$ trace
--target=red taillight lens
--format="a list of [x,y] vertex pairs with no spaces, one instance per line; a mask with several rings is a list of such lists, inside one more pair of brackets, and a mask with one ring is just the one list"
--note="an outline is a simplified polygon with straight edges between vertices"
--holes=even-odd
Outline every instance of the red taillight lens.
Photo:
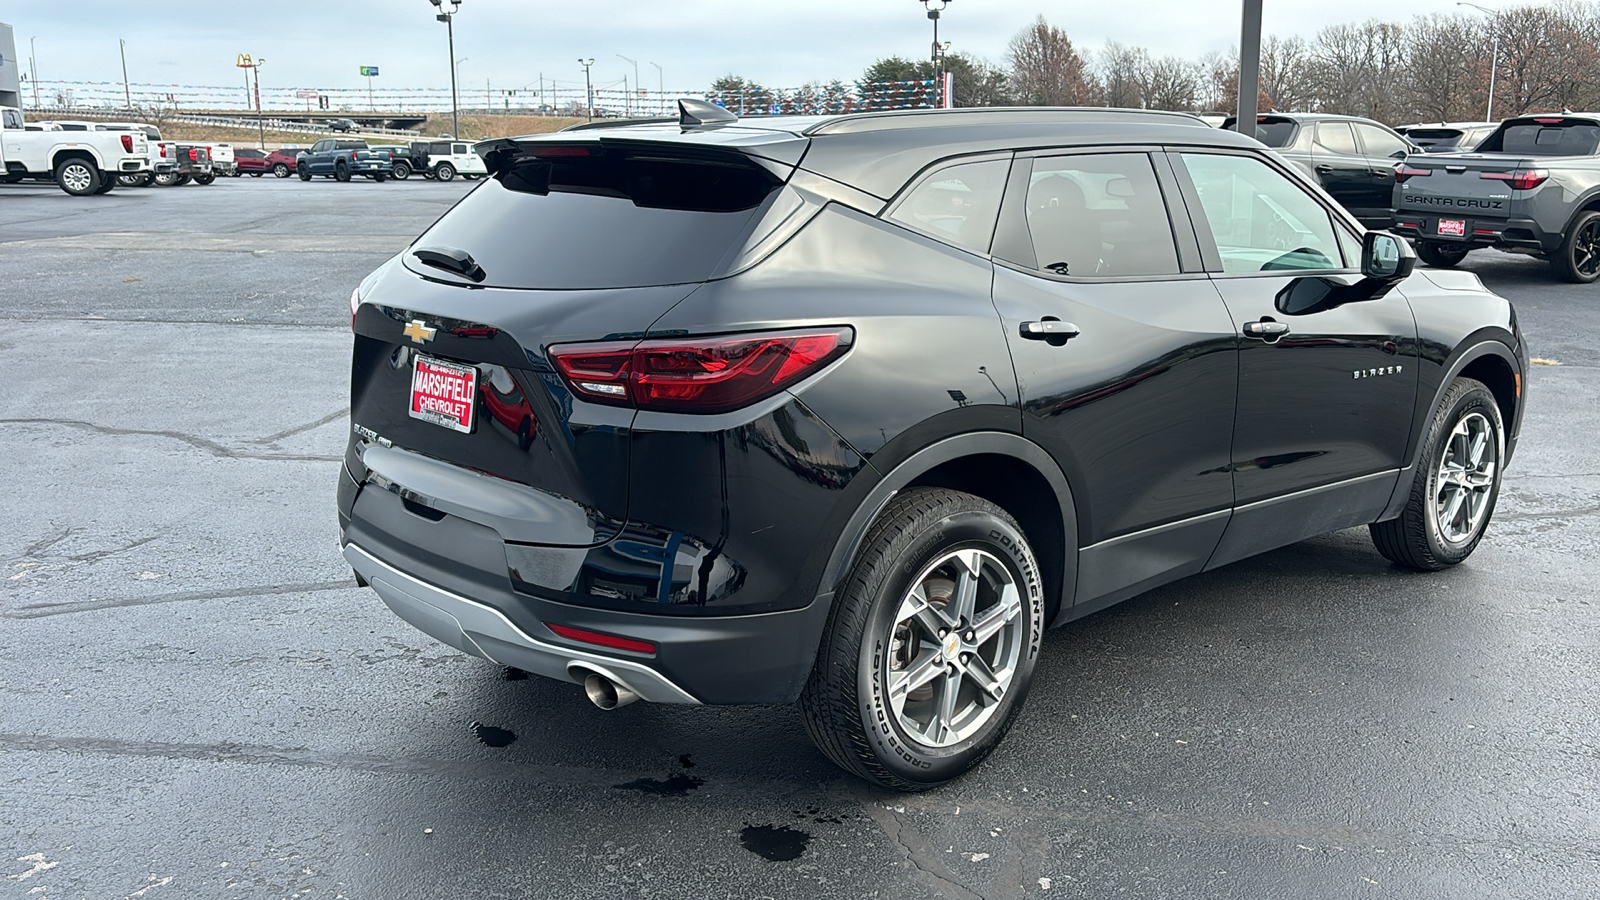
[[538,145],[534,144],[524,148],[528,154],[537,157],[558,157],[597,156],[602,154],[601,148],[585,146],[561,145]]
[[127,134],[120,135],[120,140],[126,153],[133,153],[133,139],[131,135]]
[[1481,172],[1480,177],[1487,180],[1499,180],[1507,182],[1514,190],[1528,190],[1539,186],[1549,178],[1548,170],[1538,169],[1513,172]]
[[199,152],[197,148],[189,148],[188,153],[189,161],[198,162],[199,156],[198,157]]
[[725,412],[765,399],[796,383],[842,356],[853,342],[853,329],[841,328],[709,338],[558,346],[549,349],[553,362],[577,395],[594,402],[653,410],[699,413]]
[[1401,163],[1395,167],[1396,177],[1397,182],[1404,182],[1412,177],[1417,177],[1430,176],[1433,170],[1414,167]]
[[546,627],[556,634],[568,639],[600,646],[640,653],[654,654],[657,648],[655,644],[645,641],[604,634],[557,624],[546,623]]
[[352,291],[350,298],[350,309],[351,317],[350,326],[353,334],[355,331],[355,324],[357,312],[361,303],[360,294],[360,288],[358,287]]

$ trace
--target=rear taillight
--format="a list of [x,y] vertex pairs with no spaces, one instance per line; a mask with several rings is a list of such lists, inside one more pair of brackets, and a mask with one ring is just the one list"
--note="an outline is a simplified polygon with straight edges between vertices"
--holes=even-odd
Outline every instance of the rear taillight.
[[853,330],[847,327],[801,331],[685,339],[564,345],[549,348],[550,358],[574,392],[591,402],[673,412],[710,413],[729,411],[765,399],[815,373],[844,354],[853,341]]
[[1404,182],[1412,177],[1420,177],[1432,175],[1432,170],[1414,167],[1401,163],[1395,167],[1396,178],[1397,182]]
[[359,286],[352,291],[350,298],[350,315],[351,313],[350,326],[353,334],[355,331],[356,315],[361,303],[360,290]]
[[1538,169],[1511,172],[1480,172],[1480,178],[1488,180],[1498,180],[1507,182],[1515,190],[1528,190],[1539,186],[1549,178],[1548,170]]
[[133,139],[131,135],[123,134],[119,137],[126,153],[133,153]]
[[640,653],[653,654],[657,651],[656,645],[650,642],[595,632],[558,624],[546,623],[548,629],[559,636],[572,640],[604,647]]
[[198,154],[199,152],[197,148],[190,148],[188,151],[188,157],[191,162],[198,162]]

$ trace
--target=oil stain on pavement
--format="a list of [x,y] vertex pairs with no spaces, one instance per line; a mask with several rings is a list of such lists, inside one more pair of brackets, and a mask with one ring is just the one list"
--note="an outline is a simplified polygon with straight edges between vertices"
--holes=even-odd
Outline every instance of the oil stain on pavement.
[[770,861],[791,861],[802,856],[812,837],[808,833],[782,826],[764,825],[747,825],[742,831],[740,837],[741,844],[748,850]]
[[506,747],[516,740],[516,734],[509,730],[483,724],[478,722],[472,722],[471,727],[472,732],[479,742],[488,746],[497,748]]

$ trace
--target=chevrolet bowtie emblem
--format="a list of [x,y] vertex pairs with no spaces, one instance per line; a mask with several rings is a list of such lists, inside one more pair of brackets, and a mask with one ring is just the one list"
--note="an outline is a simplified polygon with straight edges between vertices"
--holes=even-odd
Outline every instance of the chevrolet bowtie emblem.
[[423,321],[414,319],[409,321],[402,333],[418,344],[431,341],[436,333],[437,329],[427,326]]

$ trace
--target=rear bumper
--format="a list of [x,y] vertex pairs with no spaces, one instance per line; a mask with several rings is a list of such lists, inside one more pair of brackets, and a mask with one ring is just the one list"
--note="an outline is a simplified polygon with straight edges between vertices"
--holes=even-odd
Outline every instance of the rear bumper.
[[396,615],[431,637],[474,656],[550,678],[581,683],[590,672],[603,675],[651,702],[697,704],[701,701],[640,660],[619,659],[541,641],[527,634],[494,608],[424,582],[384,562],[352,543],[346,545],[342,555]]
[[[1544,231],[1535,220],[1527,218],[1476,218],[1469,215],[1442,215],[1396,210],[1393,215],[1392,231],[1410,238],[1477,249],[1491,247],[1507,251],[1539,254],[1552,252],[1561,246],[1563,235]],[[1439,223],[1441,219],[1463,222],[1463,235],[1440,234]]]

